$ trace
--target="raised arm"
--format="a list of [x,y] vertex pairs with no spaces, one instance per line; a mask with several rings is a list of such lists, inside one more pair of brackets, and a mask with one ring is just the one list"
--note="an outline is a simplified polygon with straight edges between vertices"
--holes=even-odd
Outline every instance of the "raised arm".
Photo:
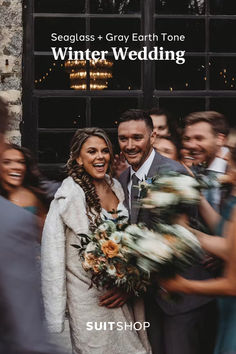
[[199,207],[199,211],[201,216],[211,231],[214,233],[216,226],[219,222],[221,217],[212,207],[205,198],[202,195]]
[[168,291],[181,292],[189,294],[219,295],[236,296],[236,210],[235,208],[232,219],[233,220],[232,225],[229,231],[229,234],[226,240],[228,243],[228,253],[227,262],[225,266],[225,270],[223,276],[219,278],[206,280],[202,281],[190,280],[183,278],[179,276],[172,280],[162,282],[163,287]]
[[228,222],[227,225],[228,226],[225,230],[224,235],[225,237],[209,235],[194,229],[189,229],[197,236],[202,248],[206,251],[226,261],[228,260],[229,247],[229,239],[228,234],[229,236],[232,231],[233,224],[230,222]]

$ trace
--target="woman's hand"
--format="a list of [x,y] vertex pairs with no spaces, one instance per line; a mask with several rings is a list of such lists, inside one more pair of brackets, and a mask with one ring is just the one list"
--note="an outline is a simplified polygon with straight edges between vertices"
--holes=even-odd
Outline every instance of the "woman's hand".
[[118,288],[114,288],[112,289],[107,291],[104,295],[99,298],[99,305],[101,306],[105,306],[108,308],[117,308],[122,306],[127,302],[131,295],[122,290]]
[[188,280],[178,275],[175,278],[164,280],[159,281],[159,283],[163,289],[164,290],[165,290],[168,292],[182,292],[187,293],[188,291],[187,286]]

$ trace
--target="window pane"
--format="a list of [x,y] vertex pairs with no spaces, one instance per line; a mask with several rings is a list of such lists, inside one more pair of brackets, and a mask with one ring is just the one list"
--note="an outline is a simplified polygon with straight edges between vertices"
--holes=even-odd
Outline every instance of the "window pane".
[[236,21],[234,20],[214,20],[210,21],[210,51],[214,52],[236,52],[236,43],[234,34],[236,31]]
[[180,127],[182,126],[184,117],[188,114],[192,112],[205,110],[205,100],[201,98],[181,98],[177,97],[179,98],[160,98],[159,101],[160,108],[165,109],[173,115],[177,122]]
[[[101,40],[98,39],[90,43],[93,50],[106,50],[111,51],[111,47],[121,47],[140,48],[140,41],[132,41],[131,33],[140,33],[140,19],[111,19],[99,18],[97,19],[91,19],[91,33],[102,36]],[[123,36],[129,36],[126,43]],[[118,40],[117,35],[120,35]]]
[[139,12],[140,10],[140,0],[90,0],[90,12],[93,13],[103,14],[108,13],[126,14]]
[[51,13],[59,13],[63,12],[68,13],[83,13],[85,10],[85,0],[35,0],[35,12],[44,13],[42,12]]
[[35,89],[59,89],[57,90],[65,89],[70,89],[70,81],[69,74],[65,70],[64,61],[54,61],[52,57],[44,56],[35,56]]
[[141,61],[137,60],[135,61],[127,60],[121,61],[123,60],[116,60],[118,61],[114,61],[114,65],[112,70],[113,74],[113,78],[108,81],[108,89],[117,90],[139,90],[141,87]]
[[213,14],[227,14],[232,15],[236,14],[236,4],[235,0],[210,0],[210,12]]
[[217,111],[224,114],[226,116],[229,121],[231,127],[235,127],[236,125],[235,117],[236,107],[236,102],[235,98],[212,98],[210,101],[210,109],[213,110]]
[[[39,133],[39,148],[38,153],[39,163],[66,163],[69,157],[69,153],[70,145],[74,133],[61,133],[57,134],[49,133]],[[119,147],[117,136],[117,132],[107,132],[108,135],[112,143],[113,147],[114,153],[118,153]]]
[[198,15],[200,14],[204,14],[205,10],[205,0],[196,0],[198,1],[190,0],[183,0],[179,1],[175,0],[157,0],[156,3],[156,12],[160,14],[194,14]]
[[111,141],[113,149],[113,153],[116,154],[120,152],[120,150],[118,140],[118,136],[117,131],[115,132],[107,132],[107,134],[109,138]]
[[66,170],[66,168],[64,164],[58,165],[57,163],[56,165],[52,164],[40,164],[39,166],[40,170],[43,175],[44,176],[50,180],[58,181],[62,181],[68,176]]
[[[72,89],[71,85],[75,83],[74,81],[70,81],[70,76],[66,68],[65,70],[64,62],[59,60],[55,61],[51,57],[47,56],[35,56],[35,88],[42,90],[50,89],[63,90],[67,90]],[[105,82],[107,85],[107,89],[116,90],[136,90],[140,89],[141,85],[141,62],[138,60],[134,61],[126,60],[116,60],[111,70],[112,78],[108,78]],[[94,84],[95,83],[93,79],[91,79],[90,84]],[[81,80],[82,84],[84,84],[84,80]],[[85,89],[80,87],[79,89]],[[91,86],[91,90],[93,89]]]
[[60,133],[56,134],[52,133],[40,133],[39,136],[39,142],[38,153],[39,163],[64,163],[68,160],[69,154],[70,143],[74,134],[75,133]]
[[179,65],[175,64],[175,62],[167,61],[161,61],[157,62],[156,67],[156,88],[164,90],[204,90],[205,86],[205,67],[204,58],[198,58],[186,57],[186,61],[185,64]]
[[210,63],[211,61],[210,72],[210,85],[211,89],[220,90],[235,90],[236,77],[235,72],[236,62],[236,58],[227,58],[223,57],[225,58],[211,58]]
[[39,100],[39,117],[38,124],[39,128],[80,128],[85,127],[86,123],[85,116],[86,118],[86,100],[79,98],[43,98]]
[[[167,49],[171,50],[177,50],[181,49],[190,52],[205,52],[205,26],[203,20],[195,20],[173,19],[156,19],[156,33],[159,34],[159,39],[158,43]],[[178,40],[174,40],[173,35],[168,36],[166,35],[161,35],[161,33],[168,34],[181,35],[185,35],[185,41]]]
[[92,119],[91,120],[91,126],[98,126],[104,128],[116,128],[120,117],[122,113],[128,109],[134,108],[138,108],[138,100],[135,98],[98,98],[96,99],[92,99],[91,110]]
[[35,18],[35,51],[51,51],[51,47],[56,47],[57,50],[60,47],[71,47],[75,50],[85,50],[85,19],[63,18]]

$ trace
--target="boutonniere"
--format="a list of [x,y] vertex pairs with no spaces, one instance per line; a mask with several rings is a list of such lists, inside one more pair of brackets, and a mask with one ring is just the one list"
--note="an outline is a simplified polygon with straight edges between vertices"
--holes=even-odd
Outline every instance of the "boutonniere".
[[153,183],[153,179],[150,177],[146,177],[146,175],[144,180],[139,182],[139,197],[141,198],[145,198],[147,196],[147,192],[148,188],[147,187]]

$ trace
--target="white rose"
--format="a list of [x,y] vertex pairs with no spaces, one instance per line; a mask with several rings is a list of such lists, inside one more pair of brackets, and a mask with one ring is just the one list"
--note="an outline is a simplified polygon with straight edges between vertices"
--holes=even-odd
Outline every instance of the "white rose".
[[125,245],[131,244],[133,242],[133,238],[129,233],[125,232],[124,232],[122,236],[122,243]]
[[190,187],[195,188],[199,186],[199,184],[196,179],[190,176],[186,175],[182,175],[180,176],[172,177],[171,182],[175,187],[177,190],[181,190],[181,189]]
[[196,236],[190,231],[184,227],[178,224],[174,224],[173,227],[177,233],[182,239],[184,241],[187,243],[191,243],[195,245],[196,247],[201,248],[200,244]]
[[98,226],[98,230],[102,231],[103,232],[108,230],[109,228],[112,232],[116,230],[116,226],[114,222],[110,220],[107,220],[105,221],[101,224]]
[[200,195],[199,191],[194,188],[188,187],[187,188],[183,188],[180,192],[181,198],[183,201],[189,202],[200,201]]
[[172,184],[172,179],[176,177],[172,176],[164,176],[159,178],[158,178],[156,182],[158,182],[158,184],[160,184],[167,185]]
[[98,227],[98,230],[103,232],[107,230],[109,227],[107,223],[102,223],[104,224],[100,224]]
[[114,265],[108,265],[107,268],[107,273],[111,275],[112,276],[116,274],[116,269]]
[[157,207],[165,207],[169,205],[174,205],[178,204],[179,200],[179,199],[178,195],[172,193],[168,193],[159,191],[152,191],[154,192],[150,193],[150,203],[156,206]]
[[137,225],[135,224],[131,224],[133,225],[129,225],[125,230],[125,232],[126,232],[132,235],[137,235],[142,234],[143,230]]
[[160,263],[164,262],[172,257],[172,250],[168,245],[161,241],[156,239],[157,240],[151,239],[140,239],[142,240],[138,240],[137,246],[137,250],[143,255],[148,258]]
[[123,236],[123,232],[115,231],[117,232],[113,232],[109,238],[111,240],[115,242],[115,243],[119,243],[121,240]]
[[146,258],[140,257],[137,260],[137,265],[142,269],[148,273],[151,271],[155,270],[154,267],[153,262]]
[[146,228],[142,230],[142,237],[144,238],[158,240],[160,241],[162,236],[158,233],[150,230]]

